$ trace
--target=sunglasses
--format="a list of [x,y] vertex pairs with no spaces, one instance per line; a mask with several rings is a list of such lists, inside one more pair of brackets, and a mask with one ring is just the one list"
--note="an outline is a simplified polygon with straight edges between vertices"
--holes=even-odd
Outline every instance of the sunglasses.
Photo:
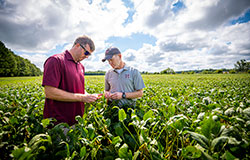
[[86,50],[86,48],[79,43],[79,44],[85,51],[84,53],[87,57],[87,55],[91,55],[91,53]]

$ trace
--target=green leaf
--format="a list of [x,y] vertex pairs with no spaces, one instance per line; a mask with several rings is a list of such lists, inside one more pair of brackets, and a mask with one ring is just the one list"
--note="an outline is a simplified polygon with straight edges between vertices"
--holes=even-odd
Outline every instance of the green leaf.
[[69,158],[73,160],[75,156],[79,155],[78,154],[78,152],[76,151],[74,151],[71,156],[71,157]]
[[200,112],[197,118],[197,119],[202,120],[203,120],[204,116],[205,116],[205,112]]
[[187,127],[187,122],[188,120],[186,116],[182,114],[180,114],[170,117],[169,121],[166,123],[174,128],[178,129],[180,132],[186,125]]
[[235,160],[236,158],[236,157],[232,155],[229,151],[226,151],[221,157],[222,159],[231,160]]
[[123,129],[122,128],[118,126],[119,127],[115,127],[115,132],[118,136],[122,136],[123,134]]
[[231,108],[229,108],[223,113],[228,116],[232,116],[234,112],[235,112],[233,107]]
[[153,119],[153,114],[155,113],[151,110],[148,111],[148,113],[147,111],[143,117],[144,122],[145,121],[150,118]]
[[119,121],[124,121],[126,118],[126,114],[124,110],[122,109],[120,109],[119,112]]
[[7,117],[3,117],[5,123],[9,123],[9,118]]
[[173,88],[172,93],[173,98],[174,97],[178,97],[178,93],[175,88],[174,90]]
[[212,156],[211,156],[207,153],[201,150],[201,151],[203,155],[202,154],[202,159],[211,160],[213,160]]
[[231,137],[230,136],[229,141],[228,143],[236,146],[239,145],[240,145],[241,142],[236,140],[236,138]]
[[246,119],[247,117],[249,121],[250,119],[250,107],[249,107],[245,109],[244,108],[243,113],[246,117]]
[[92,140],[94,138],[95,134],[95,129],[92,124],[89,124],[87,128],[88,132],[88,137]]
[[125,142],[125,145],[124,143],[120,149],[119,148],[118,154],[120,158],[127,158],[128,156],[128,146]]
[[37,148],[38,147],[40,143],[45,142],[46,142],[51,145],[52,145],[51,137],[49,135],[45,134],[39,134],[37,135],[31,139],[30,143],[29,141],[29,146],[31,146],[32,150]]
[[46,147],[45,146],[41,146],[40,145],[39,150],[42,150],[44,153],[46,151]]
[[13,151],[12,152],[13,157],[16,159],[22,160],[31,158],[35,155],[32,154],[32,150],[29,148],[25,146],[26,147],[18,148],[17,148]]
[[50,121],[50,119],[46,118],[48,119],[43,119],[42,122],[43,127],[45,128],[49,125]]
[[202,152],[200,150],[193,146],[187,146],[184,151],[184,158],[192,159],[196,158],[200,158],[202,154]]
[[245,124],[246,128],[250,128],[250,120],[248,120]]
[[[75,117],[75,120],[81,124],[84,124],[84,121],[82,117],[78,115]],[[84,113],[84,115],[85,115],[85,114]]]
[[174,115],[176,110],[175,105],[170,104],[170,106],[168,108],[168,113],[170,116],[170,117]]
[[93,160],[95,156],[96,158],[97,150],[96,148],[93,148],[91,152],[91,157],[93,157]]
[[18,124],[18,121],[16,117],[10,117],[10,123],[13,124]]
[[83,158],[86,154],[86,148],[87,147],[83,146],[80,151],[80,157]]
[[228,142],[229,138],[230,137],[224,136],[219,137],[214,139],[213,140],[211,144],[212,150],[219,151],[219,150],[221,147],[222,146],[227,142]]
[[228,136],[228,137],[232,135],[234,132],[234,128],[232,126],[228,128],[227,129],[224,125],[222,128],[221,126],[221,136]]
[[219,133],[221,126],[220,122],[219,121],[215,122],[212,117],[211,115],[209,118],[204,120],[203,123],[202,127],[201,125],[201,130],[202,134],[206,136],[209,139],[213,138],[212,137],[212,132],[215,135],[219,134]]
[[116,145],[118,143],[122,142],[122,140],[118,135],[116,138],[115,136],[112,140],[112,144]]
[[187,133],[189,133],[193,139],[195,139],[203,148],[208,149],[208,144],[209,140],[203,135],[196,133],[195,132],[187,131]]
[[[17,159],[18,159],[23,155],[21,154],[25,153],[25,147],[21,147],[23,148],[16,148],[16,149],[12,151],[12,156]],[[30,150],[30,149],[29,148],[29,150]]]
[[71,156],[70,155],[70,153],[69,144],[67,142],[63,141],[59,144],[65,144],[66,145],[67,157]]
[[140,151],[139,150],[135,152],[132,160],[136,160],[140,153]]

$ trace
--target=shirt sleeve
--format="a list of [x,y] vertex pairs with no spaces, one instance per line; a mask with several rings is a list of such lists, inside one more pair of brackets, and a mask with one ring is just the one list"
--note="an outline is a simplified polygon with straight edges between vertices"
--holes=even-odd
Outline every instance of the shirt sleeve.
[[44,65],[44,69],[43,78],[42,86],[50,86],[58,88],[59,84],[60,84],[61,76],[60,64],[58,60],[54,57],[51,57],[47,59]]
[[135,69],[133,77],[134,79],[134,86],[135,90],[139,90],[145,88],[145,85],[141,75],[139,71]]
[[108,82],[108,71],[105,75],[105,91],[109,91],[110,89],[110,84]]

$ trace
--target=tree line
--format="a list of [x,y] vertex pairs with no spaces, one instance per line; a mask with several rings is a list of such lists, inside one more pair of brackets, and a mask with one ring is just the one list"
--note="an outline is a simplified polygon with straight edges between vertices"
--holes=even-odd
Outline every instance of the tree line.
[[37,76],[42,75],[42,73],[40,69],[33,64],[28,60],[21,57],[15,54],[9,49],[5,47],[4,43],[0,41],[0,77],[22,76]]
[[234,65],[234,69],[208,69],[196,70],[182,71],[178,71],[176,73],[173,69],[169,68],[166,69],[160,72],[156,72],[152,73],[143,71],[142,74],[193,74],[197,73],[202,74],[219,74],[228,73],[232,74],[239,73],[250,73],[250,62],[249,62],[244,59],[237,61]]

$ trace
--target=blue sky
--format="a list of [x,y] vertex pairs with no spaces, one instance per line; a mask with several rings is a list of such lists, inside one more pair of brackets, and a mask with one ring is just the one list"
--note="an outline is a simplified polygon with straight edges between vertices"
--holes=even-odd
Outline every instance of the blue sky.
[[230,21],[230,25],[234,25],[240,23],[246,23],[250,21],[250,9],[248,9],[243,15],[237,18],[233,19]]
[[201,3],[196,0],[84,0],[57,1],[47,0],[34,2],[30,0],[15,1],[7,0],[1,0],[0,5],[0,39],[9,48],[17,54],[29,60],[43,70],[43,63],[50,56],[71,48],[72,44],[76,37],[85,34],[91,37],[94,41],[97,48],[92,57],[82,62],[87,71],[103,70],[106,71],[111,67],[106,63],[102,63],[101,61],[107,48],[111,46],[116,46],[121,50],[124,61],[128,64],[142,71],[159,72],[169,67],[176,71],[215,68],[213,69],[229,68],[233,68],[237,60],[244,59],[250,61],[250,0],[205,0]]

